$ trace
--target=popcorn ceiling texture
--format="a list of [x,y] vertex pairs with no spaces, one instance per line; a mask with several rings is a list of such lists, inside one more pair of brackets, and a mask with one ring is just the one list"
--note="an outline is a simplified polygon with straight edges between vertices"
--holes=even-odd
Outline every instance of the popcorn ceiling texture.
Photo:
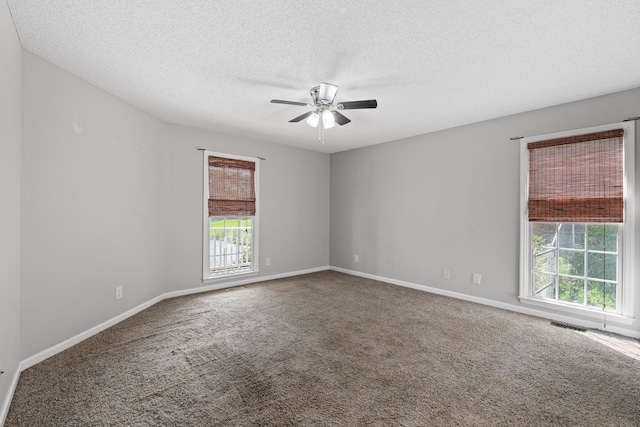
[[[8,0],[23,48],[166,121],[325,152],[336,152],[596,96],[640,86],[640,1],[623,1],[546,0],[533,2],[520,0],[446,1],[294,1],[116,0],[71,1],[65,0]],[[379,109],[348,111],[351,124],[327,131],[325,145],[318,142],[316,130],[302,123],[292,124],[287,121],[305,112],[305,107],[269,104],[272,98],[309,102],[309,89],[323,81],[338,85],[337,101],[377,98]]]

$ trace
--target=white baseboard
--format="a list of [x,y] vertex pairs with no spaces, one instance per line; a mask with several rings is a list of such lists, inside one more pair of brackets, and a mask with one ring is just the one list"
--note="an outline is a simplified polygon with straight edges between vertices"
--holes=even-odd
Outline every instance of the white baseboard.
[[132,316],[164,299],[162,295],[152,299],[129,310],[102,323],[76,335],[62,342],[48,348],[38,353],[23,360],[21,364],[21,370],[29,368],[43,361],[48,358],[69,348],[94,335]]
[[255,283],[289,277],[312,273],[322,271],[329,270],[331,266],[323,266],[309,269],[266,276],[255,276],[235,281],[222,283],[184,290],[169,292],[162,295],[163,299],[211,291],[240,286],[247,284]]
[[22,361],[20,365],[20,371],[29,368],[54,355],[61,352],[102,331],[130,317],[155,304],[165,299],[181,296],[211,291],[271,280],[317,272],[330,269],[329,265],[315,268],[267,276],[260,276],[252,277],[236,281],[223,283],[178,291],[164,293],[100,324],[74,336],[60,343],[50,347]]
[[[529,307],[505,303],[465,294],[418,284],[389,278],[332,266],[331,270],[370,279],[414,289],[472,302],[516,312],[565,323],[585,327],[591,329],[597,329],[602,330],[602,324],[597,322],[585,320],[563,315],[547,312]],[[606,331],[634,338],[640,338],[640,332],[618,327],[614,325],[608,325]]]
[[3,426],[5,422],[13,396],[17,386],[21,371],[23,371],[20,364],[14,373],[14,374],[9,387],[9,391],[6,396],[0,407],[0,426]]
[[[331,270],[357,276],[445,296],[548,319],[595,329],[601,328],[599,323],[580,320],[567,316],[553,314],[527,307],[499,302],[483,298],[427,286],[331,266],[325,266],[310,269],[278,274],[269,276],[253,277],[240,280],[195,288],[164,293],[117,316],[23,360],[20,364],[12,379],[10,390],[0,408],[0,427],[4,422],[21,372],[30,367],[69,348],[165,299],[239,286],[327,270]],[[608,331],[635,338],[640,338],[640,332],[633,331],[613,326],[607,326]]]

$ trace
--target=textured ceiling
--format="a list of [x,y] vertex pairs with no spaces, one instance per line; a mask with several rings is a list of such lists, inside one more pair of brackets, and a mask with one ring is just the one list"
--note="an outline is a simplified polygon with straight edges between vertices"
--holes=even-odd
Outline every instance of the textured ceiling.
[[[640,87],[640,0],[550,0],[334,1],[271,0],[267,1],[167,0],[8,0],[23,48],[165,121],[330,153],[355,148],[632,88]],[[318,141],[318,131],[304,123],[287,123],[290,119],[307,111],[307,107],[271,104],[273,98],[310,103],[309,89],[324,81],[339,86],[336,102],[377,98],[378,109],[344,111],[353,122],[326,131],[324,145]]]

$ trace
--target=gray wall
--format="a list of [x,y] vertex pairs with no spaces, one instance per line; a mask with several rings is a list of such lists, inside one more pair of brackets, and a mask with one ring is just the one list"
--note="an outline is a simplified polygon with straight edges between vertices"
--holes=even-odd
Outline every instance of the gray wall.
[[[419,136],[384,144],[331,155],[331,266],[447,290],[504,303],[518,305],[519,255],[519,144],[508,139],[514,136],[530,136],[617,122],[640,114],[640,89],[619,93]],[[640,249],[639,203],[636,203],[636,248]],[[471,283],[472,272],[482,273],[482,285],[478,286]],[[640,315],[640,289],[635,294],[635,313]],[[640,264],[636,260],[634,285],[640,282]],[[451,280],[442,279],[442,269],[451,269]],[[640,173],[636,173],[636,199],[640,194]],[[640,149],[636,149],[636,165],[640,156]],[[359,263],[354,262],[354,254],[359,255]],[[640,330],[638,322],[631,329]],[[423,120],[429,120],[427,111]]]
[[[329,266],[329,155],[163,123],[26,51],[23,56],[23,74],[24,86],[22,164],[22,358],[25,359],[92,328],[164,293],[202,287],[202,154],[195,146],[231,154],[262,157],[260,176],[260,277]],[[115,286],[123,286],[125,298],[116,301],[113,294]],[[73,126],[81,121],[82,132],[78,133]],[[272,266],[265,266],[265,257],[271,257]]]
[[9,394],[12,380],[17,371],[20,360],[20,170],[21,112],[21,48],[6,2],[0,2],[0,56],[2,63],[0,67],[0,195],[1,199],[0,210],[0,362],[6,374],[0,375],[0,424],[2,424],[2,408]]
[[[25,51],[23,57],[22,220],[22,357],[26,358],[116,316],[158,295],[163,283],[164,246],[162,213],[162,152],[161,148],[162,122],[140,111],[70,74]],[[124,286],[124,298],[116,302],[114,292],[115,286]],[[74,124],[79,118],[82,128],[80,135],[75,131]]]
[[[21,358],[26,358],[89,329],[163,293],[201,287],[201,235],[202,155],[196,148],[268,159],[261,162],[260,275],[264,277],[331,265],[517,305],[518,268],[519,144],[509,141],[510,136],[540,134],[613,122],[640,114],[640,89],[476,124],[330,156],[323,154],[164,123],[28,53],[22,53],[22,101],[20,95],[20,49],[4,8],[1,50],[9,65],[0,70],[2,88],[2,196],[10,202],[2,211],[2,286],[9,289],[0,302],[2,344],[0,358],[14,372],[18,358],[15,350],[21,334]],[[483,285],[471,285],[471,272],[483,273]],[[124,299],[115,302],[114,286],[124,286]],[[452,270],[452,281],[441,279],[442,268]],[[22,153],[20,149],[20,102],[22,102]],[[78,120],[83,127],[80,135],[73,127]],[[640,292],[636,292],[636,307],[640,307]],[[353,263],[353,254],[360,255],[360,263]],[[21,315],[17,306],[21,287]],[[268,256],[273,262],[268,268],[264,261]],[[1,378],[0,387],[7,387],[5,378]],[[21,207],[16,203],[22,190]]]
[[[267,159],[260,160],[259,257],[260,277],[329,266],[329,178],[330,166],[329,155],[174,125],[167,125],[164,142],[165,215],[165,246],[167,251],[165,277],[167,291],[196,288],[204,285],[201,281],[202,263],[202,212],[203,154],[196,147],[218,152]],[[266,257],[271,258],[271,266],[265,266]]]

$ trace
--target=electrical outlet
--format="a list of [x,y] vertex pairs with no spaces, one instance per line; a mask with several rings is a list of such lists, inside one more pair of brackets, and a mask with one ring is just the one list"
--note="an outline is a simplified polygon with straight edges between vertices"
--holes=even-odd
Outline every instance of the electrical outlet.
[[449,280],[451,279],[451,274],[450,270],[445,269],[444,271],[443,269],[443,278]]
[[115,288],[115,299],[118,300],[122,298],[123,296],[123,287],[121,286],[119,286]]
[[266,258],[265,263],[266,266],[270,266],[271,264],[271,260],[270,258]]
[[354,255],[354,262],[357,263],[359,262],[359,257],[358,255]]
[[481,283],[481,274],[479,273],[473,273],[472,282],[477,285],[480,285]]

